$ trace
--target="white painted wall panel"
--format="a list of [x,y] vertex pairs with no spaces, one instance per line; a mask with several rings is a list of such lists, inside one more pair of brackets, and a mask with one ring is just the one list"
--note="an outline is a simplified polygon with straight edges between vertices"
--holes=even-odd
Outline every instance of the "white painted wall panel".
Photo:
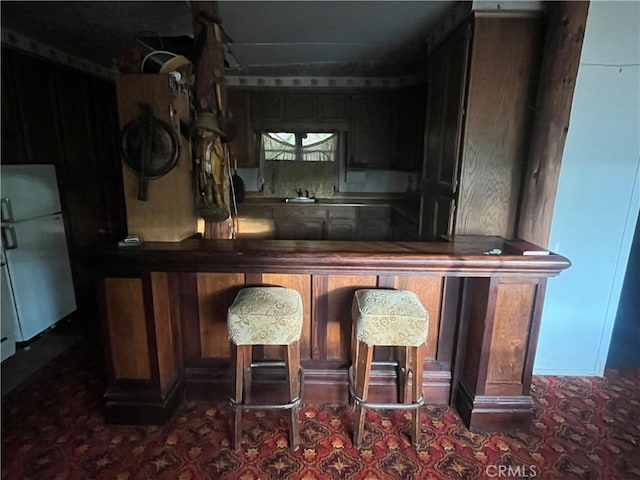
[[570,258],[574,265],[558,277],[549,281],[534,369],[535,374],[597,375],[603,373],[636,221],[640,206],[640,2],[591,2],[572,109],[570,125],[562,165],[551,233],[550,248]]

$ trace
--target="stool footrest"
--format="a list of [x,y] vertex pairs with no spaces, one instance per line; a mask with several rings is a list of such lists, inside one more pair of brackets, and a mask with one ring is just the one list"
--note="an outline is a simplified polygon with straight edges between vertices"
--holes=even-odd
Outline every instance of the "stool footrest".
[[251,363],[251,368],[270,367],[282,367],[286,366],[286,362],[280,361],[259,361],[261,362]]
[[402,410],[417,409],[424,405],[424,397],[422,396],[416,401],[418,402],[404,404],[400,403],[376,403],[368,402],[364,401],[358,397],[353,396],[353,399],[356,406],[361,405],[364,407],[372,409],[398,409]]
[[299,407],[302,400],[300,396],[288,403],[282,404],[244,404],[240,402],[236,402],[235,400],[230,398],[229,401],[232,408],[237,409],[239,408],[243,410],[260,409],[277,409],[284,410]]

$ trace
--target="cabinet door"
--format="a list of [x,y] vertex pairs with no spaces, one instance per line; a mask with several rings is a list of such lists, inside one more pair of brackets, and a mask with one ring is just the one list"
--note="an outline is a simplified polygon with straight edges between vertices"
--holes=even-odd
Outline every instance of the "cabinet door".
[[384,92],[375,94],[354,96],[352,104],[352,130],[349,143],[350,143],[348,164],[348,168],[361,168],[384,169],[389,168],[392,138],[391,129],[392,118],[391,111],[391,101],[388,93]]
[[452,190],[457,191],[458,166],[460,155],[460,149],[462,124],[464,117],[464,93],[466,89],[467,60],[469,48],[470,31],[469,27],[464,27],[457,30],[452,36],[448,43],[447,55],[448,59],[447,78],[447,88],[445,100],[445,107],[443,120],[442,143],[442,153],[437,170],[436,183]]
[[456,191],[459,149],[464,111],[463,105],[466,82],[467,58],[469,48],[470,28],[468,23],[458,28],[433,54],[429,61],[429,86],[425,137],[425,154],[423,174],[426,181],[442,191]]
[[434,52],[429,60],[429,77],[427,103],[427,108],[424,141],[424,155],[423,176],[426,182],[432,183],[436,181],[439,163],[441,163],[442,153],[445,95],[446,89],[446,80],[447,66],[445,56],[446,51],[441,47]]
[[257,167],[258,160],[257,155],[253,155],[251,150],[252,146],[250,141],[251,137],[250,133],[251,129],[248,112],[248,104],[249,94],[246,92],[241,92],[230,90],[228,92],[228,107],[232,114],[237,128],[236,136],[230,144],[231,156],[236,160],[238,168],[250,168]]
[[434,194],[425,194],[423,198],[421,220],[421,229],[420,236],[422,240],[429,241],[433,241],[440,240],[443,235],[453,235],[453,226],[455,211],[455,201],[451,196]]
[[391,155],[392,161],[391,168],[396,170],[420,172],[423,152],[424,120],[426,109],[426,86],[401,90],[394,94],[393,113],[393,142]]
[[358,227],[358,235],[357,240],[362,241],[386,241],[389,239],[390,223],[390,207],[386,206],[364,206],[360,208]]
[[297,221],[277,220],[276,225],[277,239],[282,240],[324,240],[324,221]]
[[349,97],[346,95],[329,95],[319,94],[317,102],[318,116],[320,120],[329,121],[346,121],[349,115],[348,102]]
[[349,241],[357,239],[357,225],[354,220],[344,219],[329,219],[327,226],[327,239],[330,240]]
[[317,113],[317,96],[312,94],[287,94],[283,96],[283,121],[302,120],[312,120],[316,119]]
[[390,232],[390,240],[396,242],[405,242],[418,241],[419,237],[418,232],[418,225],[417,221],[408,219],[398,214],[392,215],[392,217]]
[[251,107],[251,116],[253,121],[261,124],[266,121],[279,120],[282,118],[283,109],[282,107],[283,101],[281,93],[271,92],[266,92],[264,93],[252,93],[250,97]]

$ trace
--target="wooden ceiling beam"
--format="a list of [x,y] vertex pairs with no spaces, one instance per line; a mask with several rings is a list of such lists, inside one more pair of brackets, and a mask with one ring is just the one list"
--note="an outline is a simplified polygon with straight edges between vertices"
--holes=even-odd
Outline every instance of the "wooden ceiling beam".
[[549,16],[538,88],[535,117],[528,158],[527,170],[523,185],[517,232],[517,237],[544,247],[548,245],[561,164],[568,130],[572,103],[583,42],[589,5],[589,1],[561,1],[547,2]]

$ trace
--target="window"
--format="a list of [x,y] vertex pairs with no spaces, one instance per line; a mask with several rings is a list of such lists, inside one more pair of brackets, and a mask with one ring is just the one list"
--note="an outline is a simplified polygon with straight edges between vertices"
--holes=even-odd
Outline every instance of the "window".
[[262,147],[265,160],[278,161],[333,162],[336,160],[338,144],[338,135],[334,133],[304,132],[268,132],[262,134]]

